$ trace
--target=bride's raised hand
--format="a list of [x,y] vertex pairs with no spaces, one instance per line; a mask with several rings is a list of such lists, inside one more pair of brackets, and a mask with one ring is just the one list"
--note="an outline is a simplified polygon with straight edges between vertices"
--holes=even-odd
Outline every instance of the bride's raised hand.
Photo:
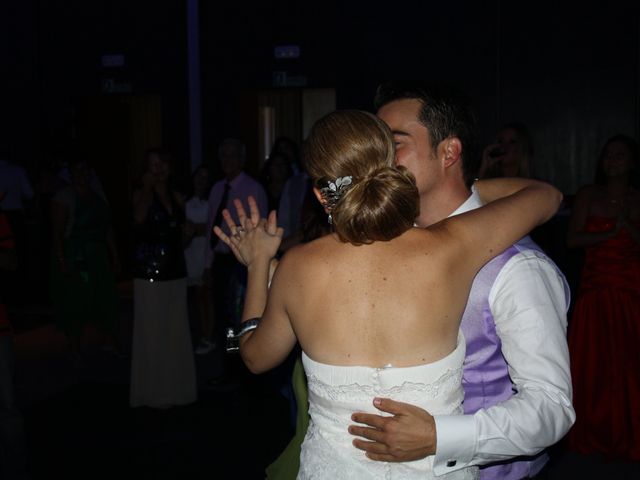
[[283,234],[283,229],[276,226],[275,221],[275,214],[273,211],[269,220],[261,219],[255,228],[249,218],[245,219],[244,227],[237,228],[235,234],[229,238],[230,244],[239,254],[244,261],[246,266],[250,268],[254,263],[263,261],[268,262],[275,257],[281,242]]
[[[231,237],[226,234],[219,226],[215,225],[213,227],[213,233],[224,243],[228,246],[238,261],[242,264],[246,266],[247,264],[246,260],[242,256],[240,252],[236,247],[231,241]],[[226,208],[223,212],[223,217],[229,227],[230,232],[232,236],[236,234],[239,226],[234,223],[228,210]]]
[[277,226],[277,217],[275,211],[270,212],[268,220],[260,219],[260,213],[257,203],[253,197],[249,196],[247,200],[249,207],[249,213],[248,217],[241,201],[237,199],[233,200],[239,222],[237,225],[228,209],[223,210],[222,215],[230,233],[228,236],[219,226],[214,226],[213,231],[230,249],[239,262],[247,266],[257,257],[261,258],[265,256],[270,259],[275,257],[283,236],[283,229]]
[[[249,218],[253,227],[257,226],[262,217],[257,203],[253,196],[247,196],[247,202],[249,206],[250,215]],[[242,205],[239,201],[240,205],[240,209],[238,213],[241,224],[244,224],[244,218],[240,218],[240,212],[241,210],[244,216],[244,210]],[[237,204],[235,208],[238,208]]]
[[233,200],[234,205],[239,222],[236,224],[229,210],[225,208],[222,213],[223,219],[230,233],[230,237],[217,225],[213,226],[213,231],[218,237],[222,241],[229,247],[236,258],[243,265],[247,266],[247,263],[235,246],[231,243],[230,238],[237,234],[239,227],[244,228],[245,222],[249,219],[252,228],[256,227],[260,220],[260,213],[255,199],[250,195],[247,200],[250,208],[250,214],[248,218],[242,202],[238,199]]
[[[278,238],[278,244],[275,251],[272,256],[273,259],[282,240],[284,232],[284,229],[277,226],[277,214],[275,210],[272,210],[269,214],[265,224],[263,223],[265,230],[274,240]],[[260,212],[257,203],[253,197],[249,195],[248,201],[250,212],[251,225],[257,225],[260,220]],[[271,276],[277,264],[272,261]]]
[[265,227],[267,232],[271,235],[278,236],[282,238],[284,231],[283,227],[278,227],[277,222],[277,214],[275,210],[272,210],[269,215]]
[[[277,215],[275,210],[270,212],[268,217],[266,226],[266,230],[270,235],[274,235],[278,237],[282,240],[284,232],[283,228],[277,226]],[[270,263],[269,274],[269,286],[279,262],[276,258],[272,258]]]
[[[246,220],[249,219],[253,227],[257,226],[261,218],[261,213],[258,206],[256,201],[253,196],[247,196],[247,202],[249,206],[249,216],[247,216],[243,203],[238,199],[234,199],[233,201],[237,216],[239,221],[239,225],[245,225]],[[230,227],[234,225],[233,220],[229,216],[229,220],[225,217],[226,224]],[[224,212],[223,215],[224,218]]]

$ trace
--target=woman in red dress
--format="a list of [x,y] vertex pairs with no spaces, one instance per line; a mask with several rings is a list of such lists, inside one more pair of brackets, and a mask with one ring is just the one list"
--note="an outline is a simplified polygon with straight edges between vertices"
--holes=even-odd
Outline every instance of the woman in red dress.
[[574,403],[577,419],[568,436],[570,448],[582,454],[600,453],[610,458],[640,460],[640,330],[640,193],[637,187],[638,163],[638,145],[632,138],[618,134],[607,141],[599,158],[595,184],[584,187],[577,194],[572,217],[570,221],[567,240],[570,247],[585,247],[586,256],[579,289],[569,328],[569,344],[574,392]]

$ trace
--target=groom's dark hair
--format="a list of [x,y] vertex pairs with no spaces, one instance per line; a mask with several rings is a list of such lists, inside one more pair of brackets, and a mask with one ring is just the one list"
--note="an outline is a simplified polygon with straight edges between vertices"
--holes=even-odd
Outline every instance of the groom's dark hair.
[[469,185],[473,182],[478,166],[477,116],[469,98],[461,91],[452,85],[442,84],[418,84],[411,82],[388,82],[380,85],[377,89],[374,101],[374,107],[378,110],[388,103],[398,100],[407,99],[414,99],[420,101],[422,105],[418,119],[428,130],[432,146],[435,150],[440,142],[451,137],[455,137],[459,139],[462,145],[462,164],[465,181]]

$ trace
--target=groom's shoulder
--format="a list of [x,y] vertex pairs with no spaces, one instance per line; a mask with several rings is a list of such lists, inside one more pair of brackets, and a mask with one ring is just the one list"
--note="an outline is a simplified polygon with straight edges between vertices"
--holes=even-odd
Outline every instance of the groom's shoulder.
[[519,259],[523,261],[530,261],[547,263],[557,268],[555,263],[548,255],[531,237],[527,235],[513,245],[513,247],[516,259]]
[[552,273],[557,274],[564,278],[559,268],[551,258],[545,253],[543,249],[532,240],[529,236],[526,236],[495,257],[484,266],[481,271],[484,276],[494,277],[495,285],[503,285],[509,279],[522,276],[526,277],[542,275],[547,276]]
[[514,278],[527,278],[531,280],[538,278],[557,278],[560,283],[564,285],[565,291],[568,288],[566,278],[560,269],[541,247],[536,244],[528,235],[510,247],[505,253],[509,253],[502,263],[497,274],[497,284],[509,283]]

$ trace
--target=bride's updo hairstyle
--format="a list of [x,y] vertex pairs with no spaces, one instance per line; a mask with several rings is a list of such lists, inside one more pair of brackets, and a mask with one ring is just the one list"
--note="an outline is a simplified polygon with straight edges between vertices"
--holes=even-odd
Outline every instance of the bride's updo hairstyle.
[[369,244],[375,241],[387,241],[400,235],[413,226],[414,220],[419,215],[419,196],[413,175],[404,167],[394,165],[395,150],[393,136],[387,125],[375,116],[364,111],[347,110],[330,113],[316,122],[303,146],[303,158],[305,166],[315,185],[320,190],[344,182],[345,177],[351,177],[351,183],[340,190],[336,201],[323,197],[330,212],[334,229],[341,240],[356,245]]

